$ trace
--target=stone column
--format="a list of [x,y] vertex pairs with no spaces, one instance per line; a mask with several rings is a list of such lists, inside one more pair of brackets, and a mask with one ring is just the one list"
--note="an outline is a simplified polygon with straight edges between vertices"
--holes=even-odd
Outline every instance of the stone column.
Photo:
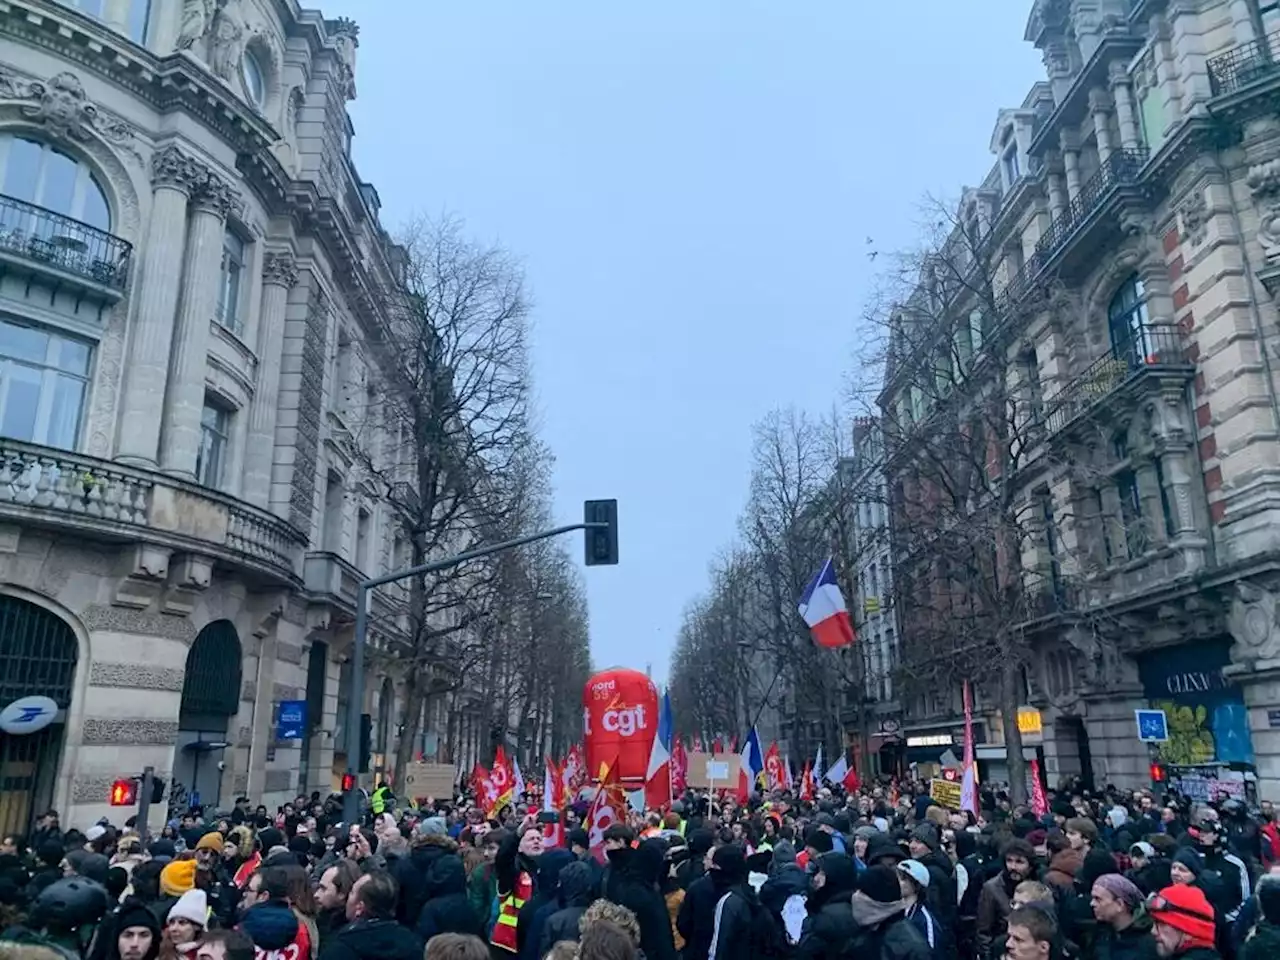
[[269,507],[270,487],[275,445],[275,428],[279,394],[286,307],[289,292],[297,279],[296,265],[290,253],[270,252],[265,255],[262,277],[262,296],[258,327],[258,378],[249,414],[248,445],[246,449],[243,498],[264,509]]
[[1071,131],[1063,131],[1060,135],[1060,145],[1062,153],[1065,174],[1068,199],[1073,200],[1080,194],[1081,184],[1079,162],[1079,145],[1077,139]]
[[1118,62],[1111,65],[1109,78],[1114,99],[1120,133],[1121,147],[1127,150],[1141,147],[1141,137],[1133,94],[1131,80],[1123,64]]
[[164,411],[161,456],[161,467],[167,472],[193,479],[200,442],[200,424],[205,395],[205,378],[210,324],[215,309],[226,218],[235,193],[228,183],[211,171],[206,171],[203,181],[192,197],[193,212],[183,271],[183,293],[173,345],[169,382]]
[[120,430],[116,457],[122,461],[148,467],[157,466],[161,424],[160,411],[168,375],[169,360],[185,243],[188,199],[200,179],[200,165],[171,144],[158,151],[152,158],[153,198],[140,272],[133,286],[138,298],[129,337],[127,370],[120,408]]
[[1061,156],[1053,152],[1046,157],[1048,195],[1051,218],[1055,221],[1065,214],[1068,203],[1063,181]]
[[1106,91],[1099,89],[1090,91],[1089,102],[1096,140],[1100,166],[1107,166],[1113,148],[1110,124],[1112,102]]
[[1151,19],[1152,50],[1158,89],[1155,94],[1164,102],[1165,131],[1159,131],[1162,138],[1179,123],[1183,115],[1182,90],[1176,63],[1173,58],[1172,29],[1167,19],[1157,14]]

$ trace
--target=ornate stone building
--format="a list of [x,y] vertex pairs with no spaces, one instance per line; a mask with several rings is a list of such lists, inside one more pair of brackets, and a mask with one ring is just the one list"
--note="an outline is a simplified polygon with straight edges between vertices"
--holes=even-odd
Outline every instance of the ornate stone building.
[[[1021,700],[1041,709],[1045,768],[1051,782],[1065,775],[1132,786],[1148,782],[1155,759],[1192,791],[1240,791],[1255,777],[1261,797],[1280,800],[1280,567],[1280,311],[1280,6],[1258,0],[1036,0],[1024,38],[1043,52],[1048,75],[1017,108],[1000,111],[990,147],[998,160],[983,185],[964,194],[959,221],[993,273],[996,309],[966,327],[964,349],[999,356],[1026,448],[1013,479],[1028,505],[1045,509],[1039,535],[1023,552],[1023,567],[1051,586],[1024,626],[1033,647]],[[887,384],[885,409],[906,431],[931,416],[907,378]],[[1171,739],[1151,750],[1137,739],[1133,710],[1153,706],[1167,711]]]
[[[151,766],[209,804],[243,792],[270,806],[303,791],[330,789],[344,739],[338,707],[350,693],[340,653],[349,642],[355,583],[398,560],[389,515],[356,474],[350,440],[375,372],[361,347],[372,324],[370,292],[394,283],[394,251],[379,223],[379,197],[352,165],[347,102],[355,96],[356,25],[282,0],[108,0],[104,4],[12,0],[0,10],[0,704],[28,695],[50,696],[60,709],[53,725],[27,736],[0,734],[0,829],[24,828],[34,811],[51,805],[81,828],[106,813],[109,782]],[[365,708],[377,718],[374,751],[392,748],[395,683],[371,669]],[[276,712],[285,700],[308,704],[303,736],[277,741]]]

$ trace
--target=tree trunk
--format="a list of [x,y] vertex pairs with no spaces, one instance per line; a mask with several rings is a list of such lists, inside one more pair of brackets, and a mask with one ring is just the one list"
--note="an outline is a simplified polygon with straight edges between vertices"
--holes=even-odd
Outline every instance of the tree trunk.
[[393,772],[394,777],[393,782],[398,787],[403,780],[404,774],[413,758],[413,746],[417,739],[425,695],[422,679],[412,670],[406,681],[403,731],[398,741]]
[[1010,799],[1014,806],[1027,803],[1026,777],[1026,764],[1023,754],[1022,737],[1016,720],[1021,697],[1021,672],[1016,659],[1011,656],[1006,659],[1001,675],[1001,712],[1008,757]]

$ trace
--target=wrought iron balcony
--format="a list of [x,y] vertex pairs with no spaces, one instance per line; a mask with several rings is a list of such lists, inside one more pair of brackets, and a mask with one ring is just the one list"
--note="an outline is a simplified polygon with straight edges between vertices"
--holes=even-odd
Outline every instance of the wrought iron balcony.
[[304,538],[298,531],[271,514],[220,492],[159,473],[69,452],[0,437],[0,518],[64,530],[83,537],[120,541],[150,541],[213,556],[234,564],[249,566],[280,580],[293,580],[301,573]]
[[1115,188],[1137,183],[1139,175],[1149,156],[1147,148],[1115,149],[1095,174],[1080,190],[1076,197],[1071,200],[1063,214],[1054,220],[1050,228],[1037,244],[1036,253],[1038,259],[1045,262],[1056,253],[1079,225],[1107,199]]
[[1099,358],[1045,401],[1047,430],[1052,435],[1133,379],[1153,368],[1188,367],[1176,327],[1141,324],[1131,329],[1129,338],[1114,346],[1111,352]]
[[1223,96],[1234,92],[1258,80],[1280,74],[1280,63],[1276,56],[1276,51],[1280,50],[1280,30],[1264,37],[1236,47],[1227,53],[1208,60],[1207,67],[1212,92],[1214,96]]
[[0,195],[0,252],[40,268],[52,268],[118,293],[125,288],[133,246],[125,240],[88,224],[16,198]]

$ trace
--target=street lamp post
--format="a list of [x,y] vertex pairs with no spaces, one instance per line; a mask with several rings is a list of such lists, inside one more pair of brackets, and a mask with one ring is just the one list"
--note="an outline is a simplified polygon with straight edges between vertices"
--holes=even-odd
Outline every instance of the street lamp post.
[[[358,823],[360,818],[358,776],[360,744],[359,735],[363,702],[364,678],[364,659],[368,626],[368,607],[370,590],[411,577],[440,571],[463,563],[534,542],[579,530],[587,531],[588,538],[587,553],[588,563],[593,564],[591,534],[602,530],[613,543],[612,562],[616,563],[616,505],[613,509],[612,519],[591,519],[594,515],[592,505],[603,501],[587,501],[586,520],[580,523],[571,524],[513,539],[362,581],[357,587],[355,632],[353,638],[351,679],[352,687],[347,706],[346,728],[347,772],[351,785],[344,795],[344,821],[348,824]],[[596,559],[593,563],[609,563],[608,559]]]

